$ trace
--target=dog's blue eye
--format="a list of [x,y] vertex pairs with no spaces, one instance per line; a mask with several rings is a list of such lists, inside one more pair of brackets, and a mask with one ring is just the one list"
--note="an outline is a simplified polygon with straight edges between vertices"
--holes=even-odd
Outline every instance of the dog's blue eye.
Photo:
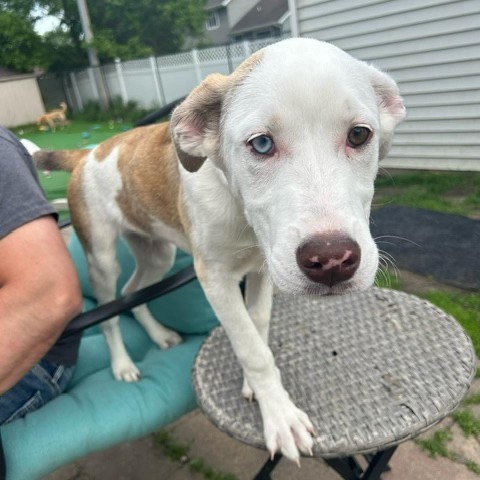
[[355,148],[361,146],[367,142],[370,138],[372,132],[367,126],[358,125],[353,128],[350,131],[347,138],[349,146]]
[[267,155],[273,152],[274,146],[274,142],[269,136],[265,135],[259,135],[248,142],[252,147],[255,152],[262,155]]

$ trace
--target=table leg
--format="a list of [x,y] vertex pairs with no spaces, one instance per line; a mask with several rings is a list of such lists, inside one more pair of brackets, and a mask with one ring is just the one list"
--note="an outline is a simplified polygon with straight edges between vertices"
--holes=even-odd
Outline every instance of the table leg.
[[281,454],[275,454],[274,458],[273,459],[269,458],[254,478],[254,480],[270,480],[271,478],[270,474],[275,468],[280,460],[281,460],[282,456]]
[[389,469],[388,464],[397,447],[395,446],[377,453],[374,455],[365,456],[369,464],[364,472],[354,457],[340,458],[333,458],[325,459],[326,463],[338,473],[345,480],[379,480],[381,474]]

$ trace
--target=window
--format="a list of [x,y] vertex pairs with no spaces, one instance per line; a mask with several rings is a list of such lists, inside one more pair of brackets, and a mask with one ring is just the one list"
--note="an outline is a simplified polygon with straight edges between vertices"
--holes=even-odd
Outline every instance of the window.
[[211,13],[210,14],[205,23],[206,29],[209,30],[213,30],[218,29],[220,25],[220,21],[219,17],[218,12],[215,11]]
[[264,30],[266,31],[262,31],[256,32],[256,38],[258,39],[262,39],[269,38],[273,36],[273,34],[271,30]]

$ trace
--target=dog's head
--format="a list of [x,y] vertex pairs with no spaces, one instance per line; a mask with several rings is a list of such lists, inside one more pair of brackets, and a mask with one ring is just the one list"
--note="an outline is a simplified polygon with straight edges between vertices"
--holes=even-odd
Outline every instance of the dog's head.
[[256,53],[229,76],[211,75],[174,111],[171,124],[172,134],[180,161],[186,169],[195,172],[207,158],[223,171],[233,194],[243,205],[246,218],[254,230],[263,249],[273,281],[283,290],[294,292],[336,293],[366,288],[373,283],[378,264],[378,252],[369,230],[370,209],[378,163],[388,152],[395,127],[406,116],[396,83],[386,74],[327,43],[306,39],[290,39],[270,46]]

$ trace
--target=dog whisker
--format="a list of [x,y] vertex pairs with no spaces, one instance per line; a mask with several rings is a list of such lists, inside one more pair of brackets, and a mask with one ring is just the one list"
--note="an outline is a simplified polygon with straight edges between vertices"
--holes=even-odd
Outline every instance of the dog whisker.
[[372,207],[379,207],[392,204],[393,200],[387,200],[389,201],[385,201],[380,203],[372,203]]
[[397,245],[393,242],[382,241],[378,242],[379,241],[375,242],[378,244],[376,245],[381,244],[386,244],[390,245],[395,246]]
[[374,241],[376,241],[380,239],[387,238],[395,239],[405,241],[410,243],[416,246],[421,248],[422,246],[410,239],[403,237],[392,235],[381,235],[383,236],[376,237],[375,236]]
[[260,244],[252,244],[252,245],[242,248],[238,250],[234,251],[234,255],[238,254],[247,250],[255,248],[260,248]]
[[386,287],[390,287],[390,279],[386,273],[384,269],[379,269],[377,273],[377,279],[375,280],[375,284],[378,285],[382,282],[383,282]]
[[387,274],[387,272],[391,272],[395,277],[397,281],[399,277],[399,270],[396,264],[395,258],[389,253],[379,249],[379,261],[381,265],[379,272],[382,276],[388,286],[390,286],[390,279]]
[[393,258],[394,257],[389,257],[384,254],[386,253],[380,253],[379,261],[380,260],[382,261],[382,265],[386,267],[386,268],[391,267],[389,266],[395,267],[395,262]]
[[[379,169],[379,174],[385,175],[387,177],[393,182],[391,183],[395,183],[395,180],[391,173],[390,173],[388,169],[381,167]],[[378,179],[378,176],[377,177]]]
[[393,266],[396,262],[396,259],[390,253],[383,250],[379,250],[379,252],[383,259],[391,262]]
[[237,237],[239,239],[240,239],[246,230],[250,225],[247,223],[245,223],[243,227],[239,233]]

